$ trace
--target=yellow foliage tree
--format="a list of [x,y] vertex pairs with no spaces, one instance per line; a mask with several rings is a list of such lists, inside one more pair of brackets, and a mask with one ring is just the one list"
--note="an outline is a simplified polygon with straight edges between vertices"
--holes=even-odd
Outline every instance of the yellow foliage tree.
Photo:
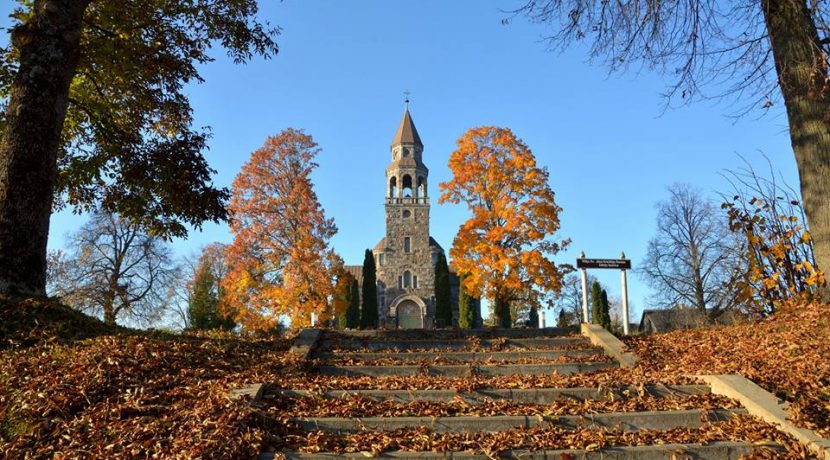
[[730,171],[728,176],[736,193],[722,205],[729,218],[730,229],[744,237],[745,267],[736,274],[734,280],[728,284],[736,290],[738,298],[752,311],[763,314],[773,313],[785,300],[793,298],[806,302],[813,301],[827,283],[824,272],[817,266],[812,236],[806,224],[805,211],[794,190],[777,182],[773,173],[768,177],[760,177],[748,163],[745,168],[735,171]]
[[317,166],[313,160],[319,150],[310,136],[298,130],[288,129],[274,137],[269,137],[261,148],[254,152],[234,181],[229,209],[232,217],[231,230],[235,237],[228,250],[230,269],[224,281],[228,305],[232,307],[237,321],[248,329],[266,329],[275,327],[281,314],[290,317],[293,328],[309,326],[312,311],[324,318],[335,290],[335,277],[343,263],[328,245],[337,230],[332,219],[327,219],[314,191],[310,175]]
[[452,153],[448,164],[454,176],[451,181],[440,184],[440,203],[465,203],[472,215],[461,227],[451,248],[452,265],[463,278],[464,288],[473,295],[485,297],[492,302],[497,325],[504,327],[511,327],[510,304],[517,301],[538,305],[543,295],[560,292],[563,272],[550,258],[569,244],[569,240],[556,241],[554,237],[560,226],[559,215],[561,209],[554,200],[554,194],[549,186],[547,170],[537,166],[535,158],[530,149],[507,128],[482,127],[469,130],[457,142],[457,150]]

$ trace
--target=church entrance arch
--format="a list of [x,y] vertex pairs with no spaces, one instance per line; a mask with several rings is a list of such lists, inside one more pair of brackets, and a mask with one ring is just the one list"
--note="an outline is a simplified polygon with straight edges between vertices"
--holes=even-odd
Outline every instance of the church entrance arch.
[[399,305],[397,314],[398,320],[398,328],[403,329],[418,329],[423,328],[423,318],[420,311],[420,307],[410,300],[408,300]]
[[411,295],[406,295],[396,299],[390,309],[390,313],[396,317],[397,323],[397,327],[401,329],[420,329],[424,328],[424,323],[425,305],[419,297]]

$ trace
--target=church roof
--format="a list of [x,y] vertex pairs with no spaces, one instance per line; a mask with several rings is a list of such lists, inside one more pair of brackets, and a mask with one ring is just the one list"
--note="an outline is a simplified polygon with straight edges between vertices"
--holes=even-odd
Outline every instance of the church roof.
[[392,146],[404,143],[413,144],[423,147],[421,140],[407,107],[405,112],[392,142]]
[[442,252],[444,251],[440,244],[431,236],[429,238],[429,245],[438,249]]
[[362,284],[362,273],[363,265],[344,265],[344,269],[349,273],[357,280],[359,284]]

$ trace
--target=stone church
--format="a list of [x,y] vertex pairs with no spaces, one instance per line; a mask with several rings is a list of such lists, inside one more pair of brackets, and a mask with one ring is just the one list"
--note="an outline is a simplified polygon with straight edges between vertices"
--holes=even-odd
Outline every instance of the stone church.
[[[377,271],[378,289],[379,327],[384,328],[425,328],[446,327],[451,325],[437,324],[435,317],[434,265],[443,249],[430,234],[428,179],[429,171],[423,161],[423,144],[407,107],[392,142],[391,149],[392,158],[386,169],[385,203],[386,227],[385,236],[373,249]],[[457,306],[459,279],[452,271],[450,277],[452,296],[453,326],[457,324],[458,312]],[[345,267],[362,283],[362,265]]]

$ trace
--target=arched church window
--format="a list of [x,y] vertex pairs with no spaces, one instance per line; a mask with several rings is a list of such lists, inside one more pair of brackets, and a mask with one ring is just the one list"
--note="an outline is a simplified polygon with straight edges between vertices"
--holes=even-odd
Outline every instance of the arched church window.
[[422,197],[426,197],[427,196],[426,189],[427,188],[426,184],[426,180],[423,176],[419,176],[418,179],[417,183],[418,191],[418,195]]
[[417,276],[413,276],[413,288],[417,289],[418,287],[418,278]]
[[393,198],[397,196],[397,178],[393,176],[390,180],[389,183],[389,197]]
[[412,177],[408,174],[403,176],[402,181],[401,187],[403,192],[403,197],[411,197],[413,194],[413,186]]
[[409,210],[404,210],[403,212],[403,216],[404,218],[408,218],[411,217],[411,211]]
[[412,280],[412,276],[411,274],[408,270],[404,272],[403,277],[403,287],[406,288],[410,288],[411,286]]
[[404,240],[404,252],[406,253],[410,253],[411,251],[411,238],[409,237],[405,237]]

